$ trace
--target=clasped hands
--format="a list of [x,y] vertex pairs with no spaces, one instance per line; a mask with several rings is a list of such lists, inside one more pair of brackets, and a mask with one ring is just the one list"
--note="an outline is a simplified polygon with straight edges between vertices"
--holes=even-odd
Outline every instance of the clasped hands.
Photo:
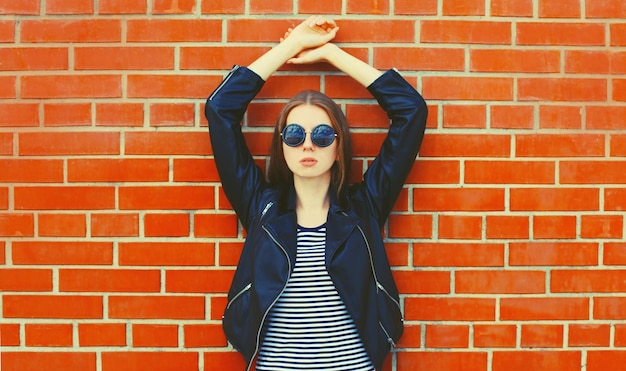
[[334,46],[329,43],[336,35],[339,28],[334,21],[314,14],[294,28],[289,28],[280,40],[282,42],[293,42],[298,44],[299,48],[299,52],[293,57],[286,61],[287,63],[294,64],[307,64],[327,61],[327,55],[330,48]]

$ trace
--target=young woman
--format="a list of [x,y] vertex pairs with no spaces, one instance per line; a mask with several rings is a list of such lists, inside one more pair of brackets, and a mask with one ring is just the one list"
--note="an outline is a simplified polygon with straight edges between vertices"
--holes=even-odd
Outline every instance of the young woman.
[[[427,109],[421,95],[394,70],[382,72],[359,60],[330,42],[339,30],[335,22],[313,15],[293,29],[288,30],[281,42],[247,67],[235,67],[208,99],[206,109],[213,151],[224,190],[247,234],[246,240],[228,297],[228,302],[223,319],[223,327],[229,341],[244,357],[250,370],[380,370],[385,358],[402,334],[403,323],[398,293],[385,252],[381,230],[415,160],[424,134]],[[331,99],[319,92],[307,91],[298,94],[287,103],[276,122],[267,177],[255,163],[245,143],[240,124],[248,105],[271,75],[284,63],[304,64],[327,62],[353,78],[368,89],[389,116],[391,125],[377,158],[371,163],[360,184],[347,184],[351,159],[349,127],[341,110]]]

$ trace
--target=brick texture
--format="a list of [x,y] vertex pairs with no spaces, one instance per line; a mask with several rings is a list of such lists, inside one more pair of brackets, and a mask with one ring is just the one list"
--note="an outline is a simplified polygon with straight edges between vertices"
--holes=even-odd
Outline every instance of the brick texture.
[[[133,370],[245,370],[244,361],[227,342],[221,328],[221,316],[245,235],[220,185],[204,118],[204,100],[234,64],[248,65],[291,27],[312,13],[335,18],[341,29],[336,40],[347,51],[380,69],[397,68],[429,101],[428,129],[420,154],[383,230],[405,317],[406,332],[384,365],[383,371],[440,370],[500,371],[535,370],[622,370],[626,357],[626,217],[626,6],[622,0],[150,0],[0,0],[0,341],[2,370],[106,371]],[[245,137],[258,164],[265,167],[274,120],[286,99],[303,89],[321,89],[339,103],[351,123],[354,144],[353,179],[357,181],[383,142],[387,118],[364,88],[327,65],[285,67],[265,85],[244,120]]]

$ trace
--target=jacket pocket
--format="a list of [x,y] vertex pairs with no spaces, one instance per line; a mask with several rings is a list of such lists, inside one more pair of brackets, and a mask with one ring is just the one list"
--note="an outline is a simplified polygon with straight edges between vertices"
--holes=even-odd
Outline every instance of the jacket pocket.
[[229,301],[226,307],[222,321],[222,325],[227,338],[234,348],[242,353],[247,349],[246,338],[250,332],[251,321],[250,310],[251,293],[252,283],[249,283],[235,294]]
[[388,344],[390,350],[395,347],[403,332],[404,325],[400,306],[398,300],[389,293],[382,284],[377,283],[377,301],[379,325],[379,334],[381,337],[381,342]]

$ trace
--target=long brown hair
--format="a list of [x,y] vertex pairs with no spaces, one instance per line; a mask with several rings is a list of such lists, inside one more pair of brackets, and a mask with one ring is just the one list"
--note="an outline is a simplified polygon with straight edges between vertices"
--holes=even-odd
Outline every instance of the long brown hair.
[[297,94],[287,102],[277,118],[271,145],[268,172],[268,181],[274,185],[284,185],[293,183],[293,174],[285,161],[280,133],[286,124],[287,118],[292,109],[303,104],[316,106],[324,110],[331,120],[330,124],[337,134],[337,150],[338,154],[337,159],[331,169],[331,188],[338,196],[346,184],[350,173],[350,167],[352,160],[352,148],[348,124],[345,116],[343,112],[333,100],[321,92],[310,90],[306,90]]

